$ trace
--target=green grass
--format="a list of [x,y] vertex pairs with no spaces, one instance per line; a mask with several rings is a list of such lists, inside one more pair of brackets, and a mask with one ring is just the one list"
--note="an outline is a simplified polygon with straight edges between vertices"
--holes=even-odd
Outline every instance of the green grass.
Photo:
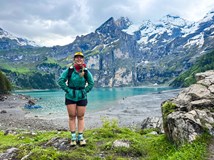
[[[28,158],[32,160],[37,159],[43,160],[52,159],[58,160],[61,159],[66,160],[70,159],[79,160],[102,160],[100,159],[111,160],[113,159],[118,160],[126,160],[130,159],[149,160],[188,160],[192,159],[197,160],[202,160],[206,158],[207,146],[210,137],[205,135],[201,137],[191,144],[187,143],[180,146],[175,145],[169,141],[167,139],[165,135],[154,135],[148,134],[148,132],[144,132],[128,128],[120,128],[116,121],[106,121],[106,119],[103,123],[103,127],[95,129],[90,130],[86,130],[84,134],[87,140],[87,146],[83,147],[76,147],[72,148],[68,151],[61,151],[57,150],[53,147],[44,147],[44,144],[54,137],[69,138],[71,133],[67,132],[47,131],[45,132],[37,131],[35,135],[21,131],[16,131],[19,133],[15,135],[13,134],[4,135],[2,130],[0,133],[0,153],[11,147],[16,147],[20,149],[18,155],[18,159],[21,159],[22,157],[31,153]],[[124,140],[130,142],[130,148],[120,147],[114,148],[112,143],[116,140]]]
[[53,59],[55,58],[47,57],[47,60],[44,62],[52,64],[57,64],[58,63],[57,60]]
[[214,68],[214,51],[212,51],[198,58],[194,65],[191,67],[186,71],[182,73],[177,77],[173,81],[170,85],[174,87],[187,87],[191,85],[192,84],[196,83],[196,81],[195,74],[197,73],[204,72],[208,70],[213,70]]
[[31,70],[32,66],[30,69],[29,65],[27,66],[14,64],[12,65],[13,64],[8,64],[3,62],[2,64],[1,62],[1,66],[3,66],[0,68],[5,69],[10,70],[10,71],[18,73],[23,73],[23,74],[31,72]]
[[164,119],[166,118],[166,116],[175,111],[176,107],[176,104],[173,103],[169,101],[167,101],[163,104],[162,109],[162,111]]

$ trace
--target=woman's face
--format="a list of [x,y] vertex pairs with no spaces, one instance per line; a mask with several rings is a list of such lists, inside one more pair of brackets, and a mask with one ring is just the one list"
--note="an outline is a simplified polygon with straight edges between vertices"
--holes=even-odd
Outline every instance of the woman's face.
[[74,60],[75,64],[81,65],[84,64],[84,58],[81,56],[75,56]]

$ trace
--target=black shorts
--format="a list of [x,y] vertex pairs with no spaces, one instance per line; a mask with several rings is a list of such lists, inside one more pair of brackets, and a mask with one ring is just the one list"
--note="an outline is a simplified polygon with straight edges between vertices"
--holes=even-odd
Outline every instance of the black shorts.
[[65,101],[65,105],[74,104],[76,104],[78,106],[86,106],[88,102],[87,99],[82,100],[78,101],[73,101],[66,98]]

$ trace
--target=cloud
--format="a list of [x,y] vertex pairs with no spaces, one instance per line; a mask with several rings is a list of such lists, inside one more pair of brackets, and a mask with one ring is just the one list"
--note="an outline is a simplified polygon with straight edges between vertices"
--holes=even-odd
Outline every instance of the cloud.
[[26,0],[28,1],[22,0],[17,1],[11,0],[1,0],[0,13],[0,27],[18,36],[30,39],[47,46],[60,45],[71,43],[77,35],[83,35],[92,32],[108,19],[111,17],[117,19],[123,16],[128,18],[135,23],[142,23],[143,20],[157,20],[168,14],[177,15],[185,19],[190,20],[197,21],[203,18],[207,12],[213,9],[214,3],[212,0],[172,0],[174,1],[166,0],[134,0],[136,1],[128,0],[86,0]]

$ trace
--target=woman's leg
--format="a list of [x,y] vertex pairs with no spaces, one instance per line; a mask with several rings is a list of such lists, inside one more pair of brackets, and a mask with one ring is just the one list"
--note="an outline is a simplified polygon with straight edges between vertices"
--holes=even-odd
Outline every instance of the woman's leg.
[[84,121],[84,117],[86,109],[86,106],[77,106],[77,111],[78,125],[78,133],[83,133],[84,129],[84,125],[85,125]]
[[76,104],[70,104],[66,106],[68,107],[67,108],[69,119],[69,127],[71,132],[75,132],[76,130],[76,120],[77,112],[77,108]]

